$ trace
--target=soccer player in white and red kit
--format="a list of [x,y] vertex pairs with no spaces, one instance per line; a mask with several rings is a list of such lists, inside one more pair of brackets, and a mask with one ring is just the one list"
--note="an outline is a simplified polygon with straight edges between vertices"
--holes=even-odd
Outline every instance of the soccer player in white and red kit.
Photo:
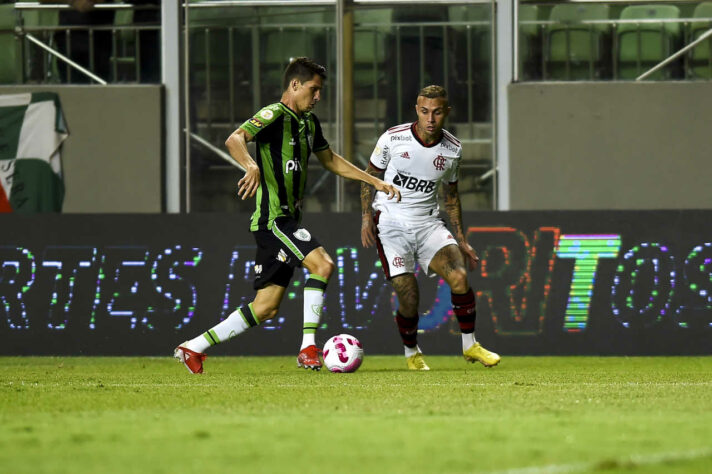
[[[453,309],[458,321],[462,335],[463,354],[466,360],[472,362],[478,361],[488,367],[499,364],[500,356],[485,349],[475,340],[475,295],[468,282],[467,268],[474,269],[479,260],[474,250],[467,242],[463,231],[461,205],[457,186],[459,166],[462,154],[461,143],[442,126],[451,110],[444,87],[432,85],[422,89],[417,98],[416,109],[418,121],[390,128],[379,139],[371,157],[367,172],[397,187],[401,193],[401,202],[390,201],[384,193],[374,191],[366,185],[361,188],[362,212],[362,242],[365,247],[376,246],[386,277],[391,283],[397,294],[399,306],[395,319],[403,342],[408,368],[412,370],[429,370],[417,343],[419,291],[414,272],[416,261],[431,277],[439,274],[450,286]],[[442,186],[444,192],[445,210],[454,233],[450,232],[439,215],[438,190]]]

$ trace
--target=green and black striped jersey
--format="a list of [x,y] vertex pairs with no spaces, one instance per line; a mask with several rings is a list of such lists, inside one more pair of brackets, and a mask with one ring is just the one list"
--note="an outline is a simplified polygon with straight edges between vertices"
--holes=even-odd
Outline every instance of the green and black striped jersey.
[[301,117],[281,102],[266,106],[239,127],[254,136],[257,147],[256,162],[261,172],[261,182],[256,194],[256,209],[251,218],[250,231],[271,230],[274,219],[281,216],[293,216],[298,222],[301,218],[301,207],[307,176],[307,167],[308,159],[312,151],[317,152],[329,148],[329,144],[324,137],[317,117],[308,111]]

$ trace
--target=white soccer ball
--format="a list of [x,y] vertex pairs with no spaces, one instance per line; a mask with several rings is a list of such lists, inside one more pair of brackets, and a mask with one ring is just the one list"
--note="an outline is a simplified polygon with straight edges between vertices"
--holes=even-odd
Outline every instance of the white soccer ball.
[[363,360],[364,351],[361,344],[356,337],[346,334],[340,334],[330,338],[324,345],[322,355],[326,367],[330,372],[346,373],[355,372],[360,366]]

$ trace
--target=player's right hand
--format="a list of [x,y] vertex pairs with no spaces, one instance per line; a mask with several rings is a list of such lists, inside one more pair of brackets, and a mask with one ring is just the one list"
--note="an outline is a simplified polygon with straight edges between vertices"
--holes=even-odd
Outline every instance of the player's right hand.
[[361,233],[362,245],[366,248],[376,245],[376,231],[375,224],[371,215],[369,214],[363,214],[362,219]]
[[260,184],[260,179],[261,175],[258,166],[256,165],[249,166],[244,175],[238,182],[238,196],[243,200],[254,196]]
[[399,202],[401,201],[401,194],[397,187],[393,185],[386,183],[385,181],[379,180],[375,186],[374,184],[374,188],[378,191],[384,192],[388,197],[390,199],[396,198],[396,201]]
[[475,251],[468,243],[464,242],[459,244],[459,248],[462,253],[465,260],[467,264],[469,271],[473,271],[477,266],[479,264],[480,260]]

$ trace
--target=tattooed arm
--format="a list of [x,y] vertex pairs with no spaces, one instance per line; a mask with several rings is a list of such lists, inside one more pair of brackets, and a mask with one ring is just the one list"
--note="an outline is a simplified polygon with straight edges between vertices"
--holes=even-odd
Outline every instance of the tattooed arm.
[[[362,243],[365,248],[371,247],[376,244],[375,231],[375,225],[372,216],[372,205],[375,194],[375,189],[365,183],[361,183],[361,197],[362,219],[361,233]],[[380,179],[384,173],[369,163],[369,165],[365,172]]]
[[444,183],[443,186],[445,206],[445,210],[455,235],[455,238],[470,270],[473,270],[479,261],[474,249],[467,243],[463,229],[461,203],[458,192],[457,183]]

